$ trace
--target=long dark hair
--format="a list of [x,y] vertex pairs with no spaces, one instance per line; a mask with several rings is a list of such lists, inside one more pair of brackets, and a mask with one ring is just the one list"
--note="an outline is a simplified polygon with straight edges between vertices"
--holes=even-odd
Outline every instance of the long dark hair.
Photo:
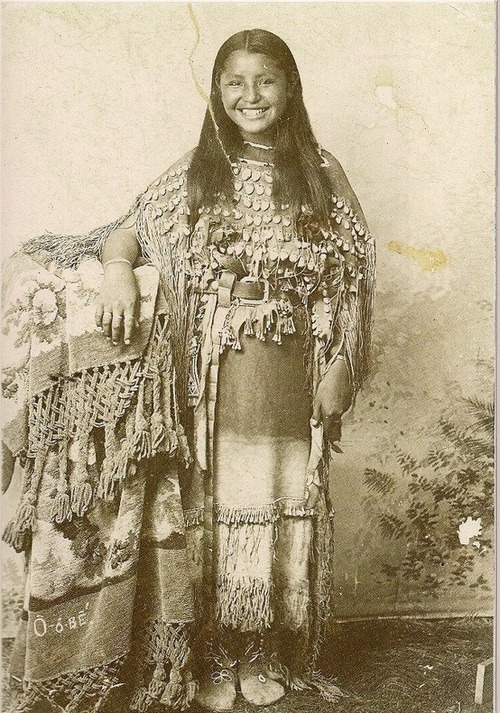
[[254,29],[238,32],[225,41],[217,53],[212,73],[210,100],[205,116],[198,145],[194,153],[188,172],[188,199],[192,224],[196,221],[200,206],[212,206],[221,195],[231,198],[234,190],[233,183],[234,178],[229,159],[234,161],[243,148],[243,139],[237,127],[227,115],[224,108],[219,87],[219,78],[231,53],[238,50],[266,55],[284,71],[293,88],[284,113],[276,125],[274,165],[273,196],[276,204],[288,204],[297,219],[301,212],[301,206],[306,205],[312,212],[317,221],[327,224],[330,210],[331,190],[321,165],[322,160],[303,100],[302,87],[295,59],[286,43],[275,34],[261,29]]

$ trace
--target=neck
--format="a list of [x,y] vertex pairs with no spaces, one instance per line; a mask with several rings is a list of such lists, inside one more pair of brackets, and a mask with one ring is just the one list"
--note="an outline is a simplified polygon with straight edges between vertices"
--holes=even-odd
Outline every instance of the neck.
[[270,145],[258,142],[248,141],[244,140],[240,156],[247,159],[266,163],[272,163],[274,159],[274,147]]
[[244,140],[244,144],[257,149],[267,150],[269,151],[274,150],[274,146],[270,145],[266,143],[261,143],[255,142],[248,140]]

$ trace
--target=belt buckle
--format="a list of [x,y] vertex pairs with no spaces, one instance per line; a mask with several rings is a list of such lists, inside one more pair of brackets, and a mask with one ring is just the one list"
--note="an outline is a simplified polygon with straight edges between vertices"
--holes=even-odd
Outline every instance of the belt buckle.
[[259,278],[250,276],[246,276],[241,278],[240,282],[248,282],[263,283],[264,287],[264,294],[262,299],[255,300],[249,299],[244,299],[243,301],[248,304],[259,304],[263,302],[269,302],[270,290],[270,284],[268,280],[264,278]]

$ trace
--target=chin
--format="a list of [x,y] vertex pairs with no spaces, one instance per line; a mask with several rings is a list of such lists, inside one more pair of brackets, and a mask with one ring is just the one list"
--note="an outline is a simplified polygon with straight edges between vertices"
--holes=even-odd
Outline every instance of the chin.
[[258,140],[260,136],[263,140],[264,138],[269,139],[274,133],[276,122],[262,124],[258,126],[254,124],[248,125],[238,122],[237,126],[242,134],[242,135],[251,136],[254,140]]

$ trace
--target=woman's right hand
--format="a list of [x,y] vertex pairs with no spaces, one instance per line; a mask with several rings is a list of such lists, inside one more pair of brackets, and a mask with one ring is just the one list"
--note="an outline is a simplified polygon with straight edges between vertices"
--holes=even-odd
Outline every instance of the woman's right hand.
[[134,328],[138,326],[138,316],[140,297],[137,282],[131,265],[124,262],[113,262],[104,266],[104,277],[99,298],[96,309],[95,321],[98,329],[102,330],[103,334],[116,345],[122,338],[126,346],[130,344]]

